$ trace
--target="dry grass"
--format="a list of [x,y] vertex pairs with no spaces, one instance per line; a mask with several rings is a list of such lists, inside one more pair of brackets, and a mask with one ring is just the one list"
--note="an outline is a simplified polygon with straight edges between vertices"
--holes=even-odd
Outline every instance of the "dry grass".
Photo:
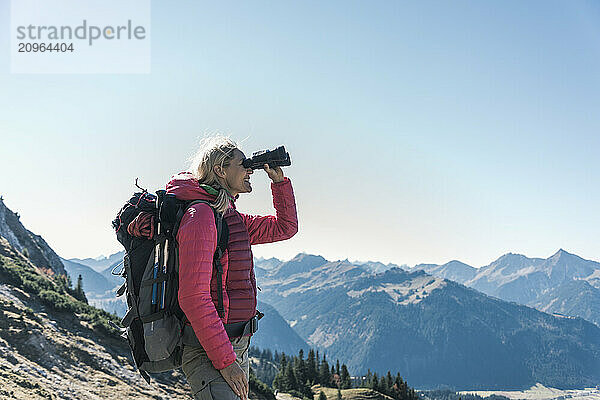
[[[356,388],[354,389],[347,389],[341,390],[341,395],[343,400],[394,400],[390,397],[370,389],[362,388]],[[314,400],[318,400],[320,392],[323,391],[326,396],[328,400],[337,400],[338,389],[332,388],[328,388],[326,387],[322,388],[318,384],[312,387],[313,392],[315,393]]]

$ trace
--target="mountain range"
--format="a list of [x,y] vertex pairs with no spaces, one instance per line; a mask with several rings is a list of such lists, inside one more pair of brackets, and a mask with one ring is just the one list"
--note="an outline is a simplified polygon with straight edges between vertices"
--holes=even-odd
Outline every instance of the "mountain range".
[[70,261],[88,266],[97,272],[103,272],[108,268],[122,261],[124,254],[124,250],[119,252],[115,253],[108,256],[102,256],[95,258],[87,258],[83,259],[75,258],[70,259]]
[[[422,271],[407,272],[397,267],[377,274],[345,261],[319,263],[320,257],[302,254],[257,278],[261,287],[260,298],[274,306],[308,344],[323,349],[329,357],[345,359],[351,370],[363,373],[369,368],[374,371],[398,370],[413,385],[420,388],[450,387],[455,388],[526,388],[539,382],[552,387],[580,387],[599,384],[600,380],[600,328],[580,318],[554,316],[534,309],[492,297],[452,281],[429,275]],[[298,266],[293,271],[290,265]]]
[[547,259],[539,258],[529,258],[523,255],[508,253],[488,265],[478,269],[455,260],[442,265],[421,264],[414,267],[411,271],[422,270],[432,275],[456,281],[494,297],[531,306],[546,312],[581,317],[600,325],[600,263],[585,259],[561,249]]

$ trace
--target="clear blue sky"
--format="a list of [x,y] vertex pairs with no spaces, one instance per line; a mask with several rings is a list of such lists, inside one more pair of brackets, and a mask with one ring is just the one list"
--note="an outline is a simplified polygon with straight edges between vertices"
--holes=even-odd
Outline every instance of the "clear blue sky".
[[[256,255],[288,258],[299,252],[319,253],[329,259],[366,259],[409,264],[458,260],[480,267],[509,251],[546,258],[560,248],[600,261],[600,3],[593,1],[411,2],[357,1],[239,2],[226,5],[193,1],[152,1],[152,74],[143,75],[18,75],[9,73],[8,1],[0,2],[0,117],[0,193],[29,229],[42,235],[62,257],[92,257],[120,250],[110,228],[110,220],[132,190],[135,176],[149,188],[161,189],[171,174],[185,168],[201,134],[222,132],[241,142],[246,153],[285,143],[294,162],[286,171],[295,185],[300,219],[300,234],[285,243],[253,247]],[[240,210],[251,213],[271,213],[270,193],[264,172],[253,175],[254,192],[238,200]]]

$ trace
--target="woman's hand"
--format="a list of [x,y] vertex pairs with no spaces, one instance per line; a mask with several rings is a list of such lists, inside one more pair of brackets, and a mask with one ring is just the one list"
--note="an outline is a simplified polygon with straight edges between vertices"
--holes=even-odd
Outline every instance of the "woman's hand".
[[264,164],[263,167],[266,172],[271,180],[275,183],[282,182],[284,179],[284,175],[282,170],[281,167],[277,166],[274,168],[270,168],[268,164]]
[[241,400],[248,400],[249,387],[247,379],[245,374],[236,360],[232,364],[220,370],[219,370],[222,376],[232,389],[235,394],[240,397]]

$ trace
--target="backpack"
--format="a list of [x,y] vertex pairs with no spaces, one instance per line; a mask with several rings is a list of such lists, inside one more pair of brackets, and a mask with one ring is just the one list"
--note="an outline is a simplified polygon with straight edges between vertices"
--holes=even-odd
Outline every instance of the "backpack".
[[[150,380],[148,373],[169,371],[181,367],[185,331],[199,345],[192,329],[186,328],[186,318],[178,303],[178,277],[179,269],[177,233],[182,218],[187,209],[197,203],[209,203],[201,200],[189,201],[178,200],[174,195],[160,189],[155,195],[142,188],[142,192],[136,192],[121,209],[112,223],[118,240],[126,250],[121,270],[118,274],[125,278],[125,282],[117,291],[117,298],[125,293],[128,309],[121,323],[124,328],[122,336],[128,341],[136,367],[149,384]],[[228,240],[228,230],[221,214],[215,212],[215,219],[217,230],[217,246],[213,260],[213,268],[217,268],[218,300],[217,310],[220,317],[224,315],[222,285],[222,268],[220,260],[226,249]],[[128,231],[128,226],[137,218],[143,218],[149,222],[147,236],[133,235]]]

